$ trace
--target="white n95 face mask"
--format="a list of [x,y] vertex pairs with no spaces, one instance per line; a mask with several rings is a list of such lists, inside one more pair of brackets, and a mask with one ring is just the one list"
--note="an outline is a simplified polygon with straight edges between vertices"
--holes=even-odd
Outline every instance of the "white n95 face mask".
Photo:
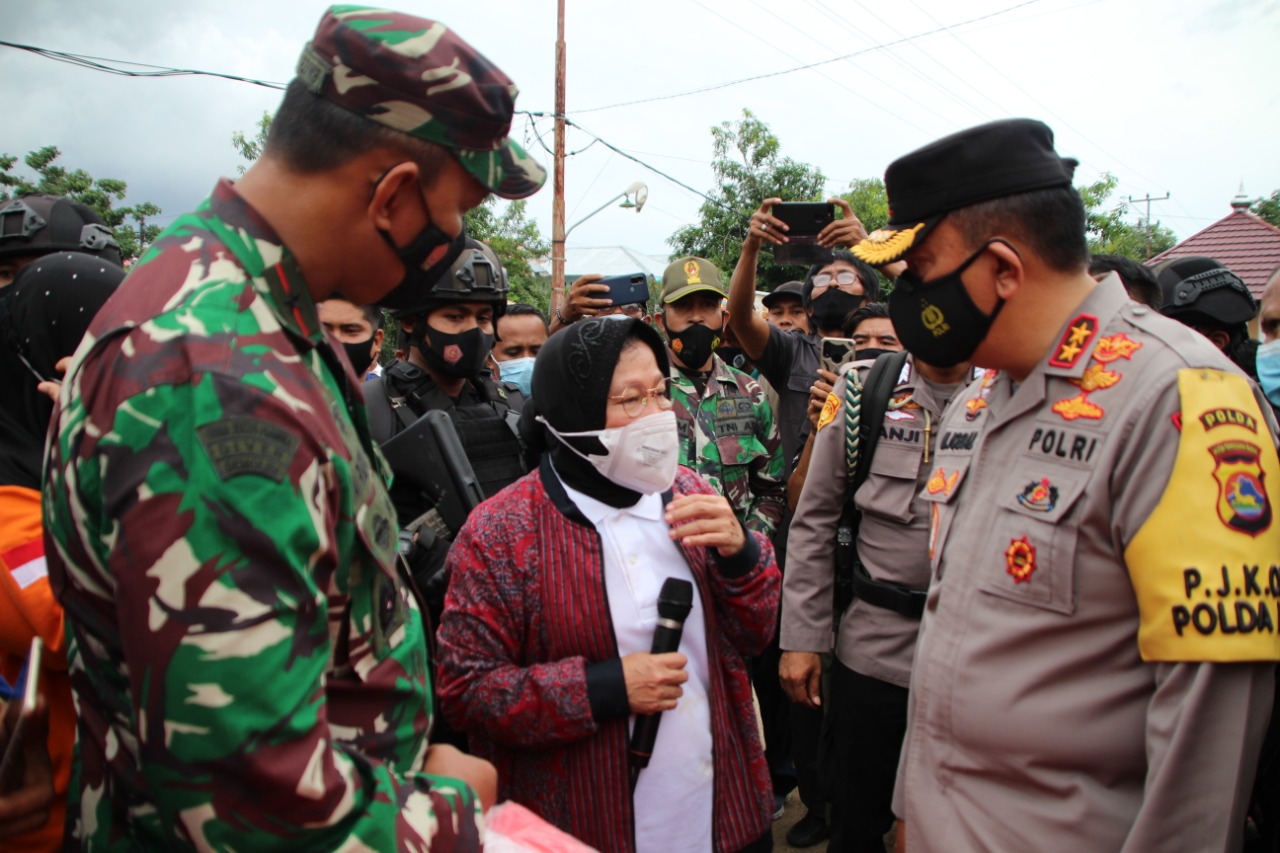
[[[644,494],[663,492],[672,487],[678,463],[679,443],[675,412],[667,410],[643,417],[621,427],[577,432],[558,433],[541,415],[537,419],[570,450],[587,461],[605,478],[625,488]],[[564,440],[574,437],[595,437],[606,448],[606,455],[586,455]]]

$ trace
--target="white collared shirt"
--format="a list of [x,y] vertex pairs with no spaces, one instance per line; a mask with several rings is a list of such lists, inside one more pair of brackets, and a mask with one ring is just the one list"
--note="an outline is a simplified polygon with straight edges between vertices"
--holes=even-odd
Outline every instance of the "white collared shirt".
[[[637,853],[701,853],[713,849],[713,764],[710,701],[710,675],[705,620],[699,596],[694,594],[692,609],[684,625],[679,651],[688,657],[688,678],[675,710],[664,712],[649,766],[640,773],[634,796]],[[564,484],[567,495],[601,535],[606,590],[620,656],[650,651],[657,624],[657,599],[665,579],[675,577],[698,585],[689,566],[668,531],[661,494],[644,495],[634,506],[619,509],[609,506]]]

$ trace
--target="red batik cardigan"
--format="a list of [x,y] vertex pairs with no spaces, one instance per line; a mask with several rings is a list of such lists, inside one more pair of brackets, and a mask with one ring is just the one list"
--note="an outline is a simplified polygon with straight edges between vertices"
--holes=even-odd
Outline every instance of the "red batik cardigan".
[[[438,690],[444,718],[469,735],[472,751],[497,765],[500,797],[522,803],[553,824],[602,851],[634,851],[634,823],[626,753],[629,712],[604,581],[600,536],[569,499],[545,456],[541,467],[478,507],[468,519],[449,552],[450,584],[438,636]],[[771,829],[772,790],[756,724],[745,658],[761,653],[773,635],[779,601],[780,577],[769,540],[749,533],[747,548],[733,559],[721,559],[709,549],[680,547],[695,576],[705,616],[710,666],[714,777],[714,836],[716,853],[734,853]],[[693,471],[680,467],[673,494],[714,494],[714,490]]]

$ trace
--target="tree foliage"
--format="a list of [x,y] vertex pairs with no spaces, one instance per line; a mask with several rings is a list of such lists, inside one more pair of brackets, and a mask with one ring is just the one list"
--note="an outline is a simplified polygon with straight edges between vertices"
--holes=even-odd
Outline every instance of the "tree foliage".
[[491,197],[485,203],[466,214],[465,223],[468,234],[490,246],[502,262],[509,279],[509,301],[532,304],[546,315],[549,309],[550,290],[548,285],[539,283],[532,269],[531,260],[549,253],[550,245],[542,236],[536,222],[529,218],[525,199],[501,203]]
[[[711,129],[713,144],[713,171],[717,183],[700,209],[698,223],[680,229],[667,240],[675,256],[691,255],[707,258],[727,275],[736,264],[751,214],[765,198],[778,197],[788,201],[820,201],[826,178],[820,170],[782,155],[780,141],[765,123],[745,108],[740,121],[726,121]],[[757,287],[769,291],[781,283],[797,278],[801,267],[775,265],[770,251],[761,252],[757,273]]]
[[1280,189],[1272,192],[1269,197],[1256,199],[1250,206],[1250,212],[1276,227],[1280,227]]
[[161,232],[161,227],[147,222],[163,212],[159,207],[149,202],[143,202],[130,206],[115,206],[127,196],[127,182],[112,178],[95,178],[82,169],[69,170],[55,162],[62,155],[58,147],[50,145],[28,153],[23,159],[24,165],[34,173],[34,178],[14,173],[19,158],[8,154],[0,155],[0,201],[33,193],[43,193],[72,199],[93,208],[112,231],[119,245],[122,259],[126,261],[133,259]]
[[855,179],[850,183],[851,189],[839,196],[848,202],[868,233],[873,232],[886,226],[889,218],[888,200],[884,181],[878,177],[868,179]]
[[[273,116],[265,111],[258,122],[256,135],[251,138],[243,131],[234,131],[231,136],[232,145],[243,158],[250,163],[258,159],[264,148]],[[244,175],[247,166],[237,165],[239,175]]]
[[1118,254],[1140,261],[1144,261],[1175,245],[1177,241],[1173,231],[1158,222],[1151,223],[1141,219],[1136,225],[1124,219],[1129,212],[1129,203],[1121,201],[1110,207],[1106,205],[1119,180],[1111,173],[1105,173],[1096,183],[1077,188],[1086,208],[1086,223],[1090,252],[1094,254]]

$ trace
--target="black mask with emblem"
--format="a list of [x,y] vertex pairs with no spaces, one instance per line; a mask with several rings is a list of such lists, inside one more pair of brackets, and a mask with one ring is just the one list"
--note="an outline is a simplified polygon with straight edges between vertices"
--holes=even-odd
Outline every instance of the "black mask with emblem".
[[495,336],[484,332],[478,326],[457,334],[446,333],[434,328],[428,328],[424,317],[421,321],[421,330],[415,329],[411,339],[430,368],[451,377],[465,379],[475,379],[483,369],[494,344]]
[[671,350],[683,365],[692,370],[701,370],[721,342],[721,328],[712,329],[701,323],[691,323],[687,328],[679,332],[673,332],[667,326],[666,330]]
[[926,282],[908,270],[901,272],[889,300],[889,312],[895,331],[908,351],[921,361],[940,367],[950,367],[971,359],[973,353],[985,338],[1004,305],[1004,299],[998,299],[995,309],[989,316],[980,310],[969,295],[960,276],[987,250],[994,240],[986,242],[953,271]]

